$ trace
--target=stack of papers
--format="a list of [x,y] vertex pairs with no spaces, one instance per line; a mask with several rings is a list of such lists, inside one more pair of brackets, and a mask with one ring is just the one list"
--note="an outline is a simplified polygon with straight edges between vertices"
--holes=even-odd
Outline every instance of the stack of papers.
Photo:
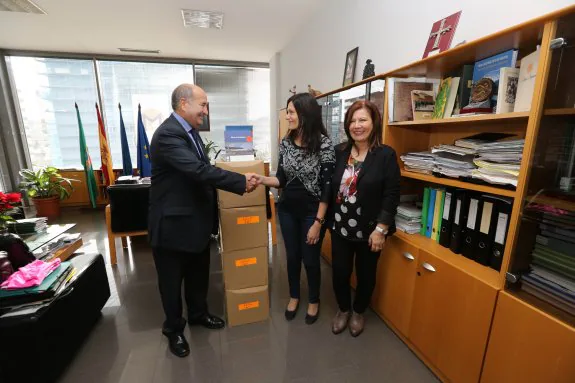
[[490,183],[497,184],[517,186],[518,177],[524,144],[524,139],[514,139],[494,142],[481,145],[478,151],[478,158],[474,161],[478,168],[473,172],[472,177],[483,180]]
[[396,220],[396,227],[400,230],[410,234],[420,233],[421,225],[422,210],[411,204],[400,204],[397,210]]
[[401,156],[406,171],[428,174],[437,174],[454,178],[475,178],[492,184],[511,185],[516,187],[521,163],[524,144],[524,139],[513,138],[513,134],[499,133],[483,133],[456,140],[453,145],[443,144],[432,147],[430,152],[411,152]]
[[435,161],[436,155],[430,152],[412,152],[404,155],[400,157],[404,164],[405,170],[419,173],[431,175],[434,170],[435,165]]

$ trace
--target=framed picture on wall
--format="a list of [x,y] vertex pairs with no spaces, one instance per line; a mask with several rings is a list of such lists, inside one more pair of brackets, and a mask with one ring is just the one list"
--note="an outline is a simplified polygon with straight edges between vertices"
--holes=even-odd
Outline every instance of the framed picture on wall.
[[343,80],[343,86],[351,85],[354,81],[358,52],[358,46],[347,53],[346,57],[344,73]]
[[208,111],[208,114],[204,116],[203,122],[201,126],[198,129],[198,131],[202,132],[209,132],[210,130],[210,125],[209,106],[209,102],[206,107]]

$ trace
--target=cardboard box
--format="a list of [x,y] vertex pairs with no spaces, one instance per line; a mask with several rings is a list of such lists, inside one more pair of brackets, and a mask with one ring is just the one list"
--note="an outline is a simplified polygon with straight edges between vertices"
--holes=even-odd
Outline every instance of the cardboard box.
[[225,288],[229,290],[235,290],[248,288],[257,286],[268,285],[268,247],[259,247],[257,248],[227,252],[222,253],[223,272],[224,278]]
[[232,327],[239,325],[258,322],[266,320],[269,316],[269,300],[268,285],[237,290],[226,290],[227,319],[228,325]]
[[[250,193],[245,193],[241,196],[236,194],[220,190],[217,191],[219,205],[222,209],[227,208],[257,206],[266,205],[266,195],[264,186],[259,186],[257,189]],[[250,173],[256,173],[261,175],[265,175],[265,169],[263,161],[259,160],[252,161],[248,161],[216,162],[216,166],[225,170],[231,171],[243,174]]]
[[266,206],[257,206],[255,207],[250,207],[226,209],[220,209],[220,232],[222,252],[228,252],[259,247],[268,247],[267,215]]

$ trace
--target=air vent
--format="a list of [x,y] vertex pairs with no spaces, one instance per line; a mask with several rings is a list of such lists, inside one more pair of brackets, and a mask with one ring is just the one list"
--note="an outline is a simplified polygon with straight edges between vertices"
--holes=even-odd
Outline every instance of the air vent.
[[0,0],[0,12],[17,12],[39,14],[48,14],[37,5],[31,1],[27,0]]
[[160,50],[139,49],[129,48],[118,48],[120,51],[128,53],[134,53],[153,54],[159,54]]
[[182,14],[184,26],[189,27],[207,28],[222,29],[223,27],[223,16],[224,16],[222,12],[201,11],[195,10],[188,10],[182,9]]

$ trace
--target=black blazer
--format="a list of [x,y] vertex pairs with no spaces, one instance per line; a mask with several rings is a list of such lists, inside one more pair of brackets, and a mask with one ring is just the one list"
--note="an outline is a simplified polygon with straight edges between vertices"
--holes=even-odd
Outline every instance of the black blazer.
[[210,235],[218,229],[216,188],[242,195],[245,191],[246,180],[244,175],[223,170],[212,166],[202,159],[188,134],[176,118],[172,115],[159,126],[152,139],[150,150],[152,169],[148,223],[148,236],[152,247],[189,252],[201,252],[208,246]]
[[[371,234],[378,223],[389,225],[389,236],[396,231],[395,224],[395,217],[400,198],[400,172],[395,151],[387,145],[382,145],[369,151],[365,159],[357,180],[357,202],[361,208],[361,213],[359,225],[363,233]],[[333,227],[333,217],[336,198],[351,150],[345,142],[335,147],[336,157],[336,164],[332,180],[331,201],[329,209],[329,228]]]

